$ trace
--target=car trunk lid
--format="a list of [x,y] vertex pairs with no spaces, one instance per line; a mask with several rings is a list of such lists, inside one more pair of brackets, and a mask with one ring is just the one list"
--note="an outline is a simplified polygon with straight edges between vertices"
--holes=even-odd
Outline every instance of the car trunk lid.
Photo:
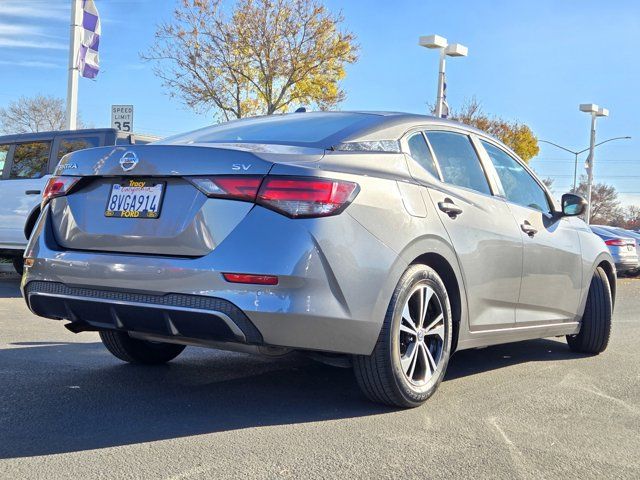
[[[66,249],[143,254],[186,256],[203,256],[213,251],[233,230],[255,205],[251,202],[209,197],[193,184],[193,178],[224,176],[262,177],[268,174],[276,160],[289,161],[313,161],[322,158],[321,151],[306,149],[298,155],[263,151],[257,146],[243,149],[187,145],[143,145],[135,146],[99,148],[79,151],[64,157],[55,174],[83,177],[68,195],[55,198],[50,202],[53,230],[57,242]],[[157,209],[150,214],[146,206],[138,216],[121,214],[136,211],[130,208],[133,194],[135,204],[140,201],[152,204],[155,198]],[[125,194],[113,197],[117,190],[126,187],[134,187]],[[156,196],[150,199],[147,187],[157,189]]]

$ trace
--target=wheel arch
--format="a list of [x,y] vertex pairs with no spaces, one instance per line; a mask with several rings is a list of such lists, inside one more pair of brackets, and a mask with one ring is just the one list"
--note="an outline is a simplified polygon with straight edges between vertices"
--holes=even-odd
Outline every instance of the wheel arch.
[[608,259],[602,259],[593,269],[593,273],[595,273],[595,270],[599,267],[603,269],[608,279],[611,292],[612,302],[612,309],[615,307],[616,291],[617,278],[614,264]]
[[461,332],[467,325],[467,307],[466,296],[463,278],[456,254],[451,245],[444,239],[435,235],[424,237],[411,244],[403,251],[402,256],[410,264],[423,264],[433,268],[443,281],[450,299],[453,319],[454,333],[452,340],[452,353],[456,348]]
[[452,267],[444,257],[436,253],[431,252],[423,254],[414,259],[410,264],[422,264],[433,268],[444,283],[449,299],[452,312],[453,327],[452,352],[456,351],[459,334],[462,315],[462,293],[460,289],[460,284]]
[[602,268],[607,276],[610,288],[612,299],[612,308],[615,307],[616,286],[617,280],[615,264],[609,253],[602,251],[591,264],[587,263],[584,268],[583,287],[582,296],[578,312],[578,318],[580,319],[584,313],[586,305],[590,284],[595,272],[598,267]]
[[29,240],[38,219],[40,215],[41,211],[40,205],[36,205],[29,214],[25,223],[24,229],[23,231],[26,239]]

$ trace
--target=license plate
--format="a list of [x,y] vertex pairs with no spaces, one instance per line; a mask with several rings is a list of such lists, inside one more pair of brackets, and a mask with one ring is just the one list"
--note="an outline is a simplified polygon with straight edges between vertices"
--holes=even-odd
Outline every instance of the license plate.
[[130,180],[125,182],[116,183],[112,185],[105,212],[105,217],[124,218],[136,218],[155,219],[159,217],[165,186],[165,182],[157,182],[145,180]]

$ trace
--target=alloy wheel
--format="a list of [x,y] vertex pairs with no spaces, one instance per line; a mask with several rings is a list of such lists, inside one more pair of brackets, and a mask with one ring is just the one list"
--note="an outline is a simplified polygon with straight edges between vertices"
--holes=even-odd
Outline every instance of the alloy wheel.
[[442,362],[446,331],[442,304],[438,295],[431,287],[425,284],[418,284],[411,292],[403,308],[399,335],[401,368],[406,378],[413,384],[419,386],[426,384],[433,376]]

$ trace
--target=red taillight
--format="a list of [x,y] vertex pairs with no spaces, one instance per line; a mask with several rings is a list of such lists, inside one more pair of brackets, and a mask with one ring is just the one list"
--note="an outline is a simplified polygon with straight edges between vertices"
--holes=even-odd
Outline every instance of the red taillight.
[[53,198],[63,196],[68,194],[76,183],[80,180],[80,177],[58,176],[60,177],[53,177],[49,179],[44,189],[41,207],[43,208],[49,200]]
[[248,201],[254,201],[263,178],[260,176],[239,176],[222,176],[202,177],[188,178],[193,184],[207,196],[217,198],[224,198]]
[[263,285],[278,285],[278,276],[268,275],[242,274],[238,273],[222,273],[225,280],[232,283],[241,283]]
[[293,218],[299,218],[320,217],[334,215],[341,212],[353,199],[357,193],[358,185],[352,182],[320,178],[292,177],[268,177],[263,181],[257,196],[257,203]]
[[628,242],[622,239],[616,238],[614,239],[610,239],[605,241],[605,244],[609,246],[627,246]]

